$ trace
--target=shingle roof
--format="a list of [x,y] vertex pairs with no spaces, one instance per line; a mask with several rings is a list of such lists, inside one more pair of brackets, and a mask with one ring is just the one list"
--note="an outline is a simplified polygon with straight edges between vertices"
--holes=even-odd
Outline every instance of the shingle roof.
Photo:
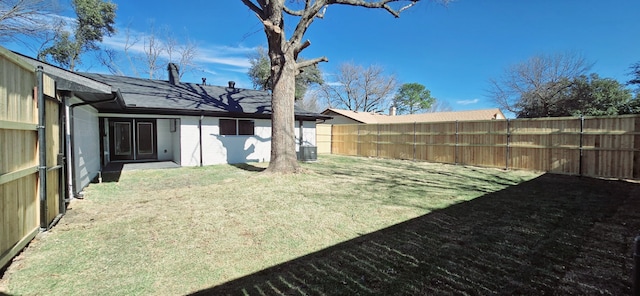
[[[193,83],[182,83],[173,84],[168,81],[89,73],[78,73],[84,76],[107,84],[118,90],[124,101],[127,109],[149,112],[151,110],[157,112],[200,113],[228,114],[231,118],[236,116],[266,118],[271,116],[271,93],[264,91],[197,84]],[[295,114],[300,117],[325,118],[325,116],[300,109],[296,105]]]
[[497,108],[491,109],[464,111],[446,112],[439,112],[419,114],[401,115],[392,116],[378,113],[360,112],[355,111],[329,108],[322,112],[322,114],[329,115],[341,115],[362,123],[369,124],[405,123],[414,122],[434,122],[457,121],[489,120],[492,119],[505,119],[504,114]]

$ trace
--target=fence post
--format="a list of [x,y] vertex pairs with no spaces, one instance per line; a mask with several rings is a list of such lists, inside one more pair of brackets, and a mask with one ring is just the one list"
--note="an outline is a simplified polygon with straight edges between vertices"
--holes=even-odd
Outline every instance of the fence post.
[[39,183],[40,219],[40,229],[44,231],[48,230],[47,211],[47,184],[46,180],[47,175],[46,142],[46,135],[45,131],[46,121],[44,87],[43,77],[44,75],[42,66],[38,66],[35,72],[36,72],[38,117],[38,122],[37,129],[38,139],[39,163],[38,167]]
[[376,124],[377,128],[376,141],[376,157],[379,158],[380,158],[380,153],[379,155],[380,147],[380,124]]
[[636,179],[640,178],[640,116],[636,116],[634,120],[634,139],[633,141],[634,143],[632,148],[634,149],[633,156],[633,158],[632,177]]
[[417,140],[416,131],[417,126],[417,122],[414,122],[413,139],[413,160],[416,161],[416,149],[417,145],[416,144]]
[[583,147],[584,127],[584,117],[582,114],[580,117],[580,129],[579,148],[579,176],[583,176]]
[[508,118],[506,121],[506,138],[505,165],[505,170],[509,170],[510,142],[510,121]]
[[460,121],[456,120],[455,132],[455,136],[454,155],[454,164],[458,164],[458,148],[459,138],[458,140],[459,134],[458,136],[459,128],[459,122]]

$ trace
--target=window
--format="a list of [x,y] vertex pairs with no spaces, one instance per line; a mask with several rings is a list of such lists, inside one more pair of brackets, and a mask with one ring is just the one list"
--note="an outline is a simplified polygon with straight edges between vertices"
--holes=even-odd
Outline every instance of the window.
[[236,135],[236,120],[230,119],[220,119],[220,135]]
[[238,120],[238,134],[241,135],[254,135],[254,121],[250,120]]
[[220,122],[220,135],[254,135],[254,130],[255,124],[253,120],[246,120],[224,119],[220,119],[219,124]]

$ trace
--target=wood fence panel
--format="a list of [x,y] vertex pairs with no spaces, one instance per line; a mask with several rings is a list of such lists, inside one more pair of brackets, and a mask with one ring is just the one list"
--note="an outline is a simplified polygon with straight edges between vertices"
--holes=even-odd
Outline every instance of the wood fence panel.
[[317,154],[331,154],[332,137],[331,139],[332,129],[332,125],[328,124],[317,124],[316,127],[316,136]]
[[357,156],[358,125],[334,125],[332,129],[332,153],[343,155]]
[[357,150],[358,152],[358,156],[371,157],[378,157],[378,150],[379,138],[378,140],[379,126],[377,125],[358,125],[358,146]]
[[635,140],[638,134],[636,127],[636,122],[640,117],[636,116],[620,116],[622,117],[588,118],[584,118],[583,139],[583,156],[582,160],[583,168],[583,174],[591,176],[626,178],[634,178],[634,157],[640,145]]
[[521,119],[510,121],[509,127],[510,137],[509,160],[509,168],[569,174],[580,174],[580,125],[581,123],[579,118],[546,118],[544,119]]
[[428,161],[444,163],[455,163],[456,127],[456,122],[447,122],[443,123],[416,123],[416,160]]
[[8,51],[0,47],[0,220],[0,268],[7,263],[37,234],[40,225],[39,212],[40,208],[38,190],[38,139],[37,135],[38,117],[37,101],[34,95],[34,89],[37,84],[34,68],[20,60]]
[[[48,97],[45,103],[46,111],[46,122],[45,122],[47,161],[46,166],[48,170],[47,173],[46,192],[47,200],[47,224],[51,224],[60,212],[60,203],[62,198],[60,194],[61,183],[63,170],[61,166],[58,166],[58,155],[62,153],[61,148],[62,146],[60,132],[61,134],[59,113],[60,111],[60,103],[55,97]],[[47,90],[47,88],[55,87],[51,79],[45,76],[44,81],[45,89],[45,93],[51,94],[55,95],[55,91]]]
[[0,58],[0,120],[27,123],[37,123],[37,112],[33,90],[36,83],[35,76],[33,71],[28,71],[22,66],[6,58]]
[[503,121],[465,121],[463,122],[458,122],[458,163],[477,166],[506,168],[507,122]]
[[384,158],[397,159],[413,160],[415,155],[414,151],[415,135],[414,123],[409,124],[382,124],[378,125],[379,130],[378,145],[379,149],[378,153],[378,157]]

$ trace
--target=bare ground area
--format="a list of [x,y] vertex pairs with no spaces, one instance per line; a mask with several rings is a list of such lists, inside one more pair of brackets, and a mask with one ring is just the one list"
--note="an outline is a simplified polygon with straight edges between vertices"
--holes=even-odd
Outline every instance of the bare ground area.
[[640,228],[640,184],[630,182],[414,162],[346,157],[325,156],[316,163],[303,165],[307,173],[286,176],[261,174],[264,164],[124,172],[111,182],[91,185],[84,200],[75,200],[57,227],[40,235],[13,263],[0,281],[0,292],[18,295],[226,295],[627,295],[631,293],[632,243]]

